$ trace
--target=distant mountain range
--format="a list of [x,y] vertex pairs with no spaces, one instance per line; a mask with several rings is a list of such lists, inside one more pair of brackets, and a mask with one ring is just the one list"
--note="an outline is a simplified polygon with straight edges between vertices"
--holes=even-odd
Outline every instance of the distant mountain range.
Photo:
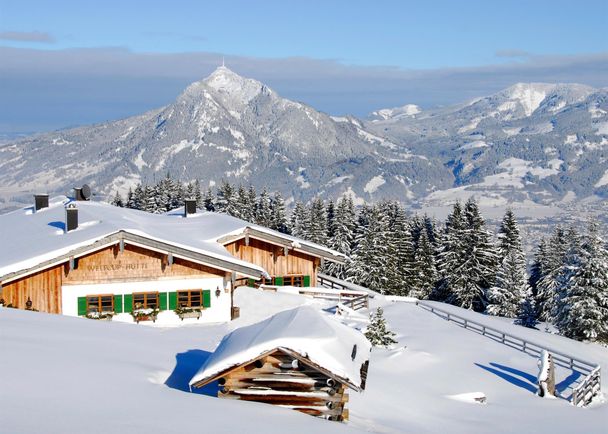
[[349,192],[360,202],[390,198],[414,205],[441,203],[469,194],[478,194],[500,203],[513,200],[545,205],[580,198],[604,198],[608,196],[608,90],[573,84],[520,83],[493,95],[450,107],[426,110],[412,104],[373,112],[367,119],[329,116],[303,104],[285,99],[260,82],[240,76],[222,66],[205,79],[192,84],[168,106],[122,120],[42,134],[0,145],[0,207],[29,200],[32,192],[62,193],[87,182],[97,194],[110,196],[117,190],[123,192],[140,181],[150,182],[168,173],[185,181],[199,178],[203,186],[218,184],[223,179],[281,191],[286,197],[304,201],[314,196],[336,197]]

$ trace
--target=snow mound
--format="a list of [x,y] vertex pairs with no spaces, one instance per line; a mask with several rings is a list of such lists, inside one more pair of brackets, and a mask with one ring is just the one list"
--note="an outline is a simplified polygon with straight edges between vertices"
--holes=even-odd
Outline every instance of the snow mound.
[[467,403],[480,404],[486,404],[487,400],[486,395],[482,392],[472,392],[468,393],[465,393],[453,395],[448,395],[447,398],[458,401]]
[[[360,371],[362,364],[369,359],[371,345],[363,334],[344,325],[310,307],[305,306],[281,312],[259,323],[238,329],[224,337],[215,351],[200,370],[190,381],[190,385],[205,379],[209,379],[233,367],[252,360],[264,353],[279,348],[286,348],[295,352],[357,386],[361,383]],[[356,345],[356,351],[352,350]]]

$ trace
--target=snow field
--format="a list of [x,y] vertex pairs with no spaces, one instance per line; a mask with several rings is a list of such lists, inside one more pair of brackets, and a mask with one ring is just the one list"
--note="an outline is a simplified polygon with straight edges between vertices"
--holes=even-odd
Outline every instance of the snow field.
[[[250,288],[239,288],[235,294],[235,304],[241,307],[241,318],[228,324],[192,325],[176,328],[164,328],[90,320],[0,308],[0,406],[2,413],[0,433],[39,433],[42,425],[45,433],[156,433],[212,432],[217,433],[308,433],[312,432],[445,433],[604,433],[608,422],[608,405],[602,404],[583,409],[574,407],[562,399],[548,400],[535,397],[535,379],[538,371],[535,358],[451,323],[409,302],[391,302],[378,295],[371,301],[370,312],[382,305],[390,329],[397,333],[398,344],[392,349],[376,349],[372,351],[366,390],[363,394],[350,393],[350,421],[345,424],[324,421],[292,411],[262,404],[225,400],[188,392],[187,384],[227,332],[238,327],[261,320],[277,312],[305,304],[327,311],[331,304],[292,294],[263,292]],[[512,325],[505,319],[485,316],[443,305],[462,315],[532,340],[608,366],[608,349],[597,345],[580,343],[561,337]],[[558,388],[567,388],[569,372],[558,368],[557,377]],[[484,405],[475,400],[481,393],[488,398]]]

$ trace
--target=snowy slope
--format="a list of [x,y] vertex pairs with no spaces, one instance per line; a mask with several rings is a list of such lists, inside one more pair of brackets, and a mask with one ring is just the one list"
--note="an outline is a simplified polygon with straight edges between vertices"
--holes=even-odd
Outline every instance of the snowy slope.
[[[2,412],[0,431],[13,434],[45,432],[50,433],[111,432],[134,433],[242,432],[251,433],[367,432],[388,433],[573,433],[604,433],[608,422],[608,405],[603,404],[587,409],[574,408],[563,400],[540,399],[533,394],[531,382],[537,371],[534,358],[454,325],[412,304],[383,302],[390,328],[397,332],[399,343],[395,349],[372,351],[366,392],[360,394],[352,393],[349,405],[351,420],[346,424],[323,421],[291,411],[260,404],[219,399],[187,392],[187,384],[228,331],[282,310],[305,304],[322,308],[326,306],[296,295],[264,293],[248,288],[240,288],[236,294],[236,304],[241,306],[242,318],[230,324],[210,326],[189,326],[169,329],[95,321],[4,309],[0,309],[0,401]],[[595,360],[608,368],[608,349],[531,331],[537,341],[549,338],[552,345],[560,345],[583,358]],[[486,405],[470,402],[468,394],[481,391],[487,398]],[[568,373],[559,369],[557,381],[567,395]],[[501,318],[484,318],[499,327],[505,324]]]

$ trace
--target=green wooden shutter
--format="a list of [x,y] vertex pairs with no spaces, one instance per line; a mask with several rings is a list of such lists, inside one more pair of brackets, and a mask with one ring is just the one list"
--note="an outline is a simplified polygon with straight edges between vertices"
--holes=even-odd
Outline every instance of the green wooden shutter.
[[248,281],[248,286],[250,287],[254,287],[254,284],[255,280],[251,278],[249,278]]
[[211,307],[211,291],[209,290],[203,290],[203,307],[207,308]]
[[166,293],[159,293],[159,309],[162,310],[167,310],[168,307],[167,302],[168,294]]
[[77,302],[78,316],[83,316],[87,314],[87,302],[86,297],[78,297]]
[[303,275],[303,286],[306,287],[310,287],[310,277],[309,275],[305,275],[304,277]]
[[279,275],[279,277],[275,277],[274,280],[275,282],[273,283],[277,286],[282,286],[284,285],[284,281],[282,276],[281,278]]
[[114,295],[114,312],[117,313],[122,313],[123,311],[123,304],[122,306],[123,296],[121,295]]
[[175,310],[177,307],[177,292],[170,292],[168,293],[169,303],[169,310]]
[[125,294],[124,297],[124,312],[127,313],[131,313],[133,310],[133,295],[131,294]]

